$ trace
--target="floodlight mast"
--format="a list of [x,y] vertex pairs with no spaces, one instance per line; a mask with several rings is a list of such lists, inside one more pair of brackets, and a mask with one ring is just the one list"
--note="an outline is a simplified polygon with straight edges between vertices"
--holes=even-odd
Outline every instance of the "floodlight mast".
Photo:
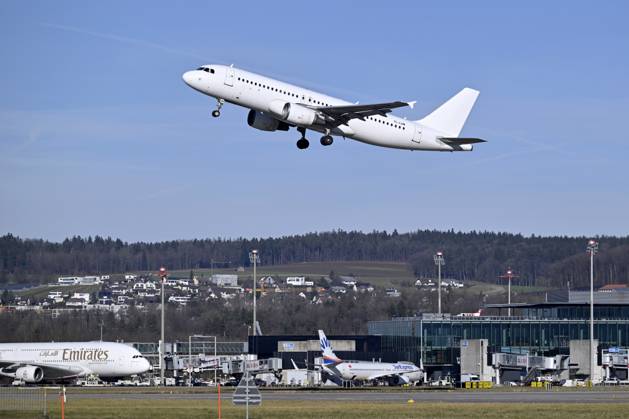
[[251,263],[253,263],[253,336],[256,336],[257,332],[256,304],[257,282],[256,278],[257,276],[256,268],[259,261],[259,257],[258,250],[254,249],[249,253],[249,258]]
[[516,275],[511,268],[510,266],[505,273],[498,278],[507,279],[508,281],[508,316],[511,317],[511,282],[513,278],[517,278],[520,275]]
[[589,365],[590,383],[592,382],[593,374],[593,368],[592,355],[594,351],[594,303],[593,301],[594,297],[593,286],[594,270],[593,266],[594,262],[594,256],[598,251],[599,243],[592,239],[588,241],[587,250],[590,256],[590,342]]
[[438,270],[438,314],[440,315],[442,314],[441,293],[441,268],[445,263],[443,252],[439,251],[433,257],[434,261],[437,266]]

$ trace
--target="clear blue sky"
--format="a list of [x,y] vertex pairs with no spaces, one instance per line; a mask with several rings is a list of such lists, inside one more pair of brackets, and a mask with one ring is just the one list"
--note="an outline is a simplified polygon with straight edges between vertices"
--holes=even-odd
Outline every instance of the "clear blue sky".
[[[245,2],[229,1],[171,2],[2,1],[0,13],[0,232],[56,240],[73,235],[105,235],[132,241],[207,237],[270,236],[336,229],[409,231],[419,228],[508,231],[526,234],[629,234],[629,137],[626,126],[629,115],[629,3],[622,1],[590,2],[480,2]],[[481,90],[480,98],[462,134],[488,139],[472,153],[438,153],[391,150],[340,140],[325,149],[316,142],[305,152],[296,149],[297,132],[266,133],[247,127],[245,109],[226,105],[219,120],[208,116],[215,103],[184,85],[180,74],[205,63],[226,63],[303,85],[353,101],[419,100],[416,108],[398,113],[417,120],[466,85]]]

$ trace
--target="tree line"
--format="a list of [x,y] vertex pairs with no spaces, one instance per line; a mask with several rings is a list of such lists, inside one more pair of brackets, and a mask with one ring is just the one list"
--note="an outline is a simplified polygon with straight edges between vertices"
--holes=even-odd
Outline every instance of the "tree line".
[[[408,263],[418,277],[435,277],[433,255],[438,249],[444,252],[446,260],[443,272],[446,277],[462,280],[470,279],[494,282],[508,267],[512,267],[519,275],[515,282],[528,285],[538,285],[579,288],[589,283],[589,261],[585,249],[588,238],[560,236],[547,237],[493,232],[466,232],[423,230],[404,233],[380,231],[366,232],[340,230],[272,238],[204,239],[130,243],[108,237],[71,237],[59,243],[40,239],[25,239],[9,234],[0,237],[0,284],[49,282],[59,275],[102,274],[155,270],[163,265],[172,270],[248,266],[250,249],[258,248],[262,265],[276,265],[303,262],[349,261],[396,261]],[[598,237],[601,252],[596,256],[595,280],[598,285],[610,283],[627,283],[629,279],[629,237]]]

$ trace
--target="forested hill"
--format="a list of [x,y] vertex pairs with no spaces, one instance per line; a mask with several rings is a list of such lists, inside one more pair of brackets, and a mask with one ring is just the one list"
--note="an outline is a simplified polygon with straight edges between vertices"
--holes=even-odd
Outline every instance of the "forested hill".
[[[170,269],[188,269],[209,268],[212,260],[218,266],[247,266],[249,249],[259,248],[262,265],[273,265],[309,261],[399,261],[408,263],[417,276],[434,276],[435,268],[432,256],[436,250],[442,250],[446,256],[445,277],[492,281],[509,266],[518,272],[523,283],[565,286],[568,280],[573,288],[589,284],[589,261],[585,251],[587,237],[543,237],[491,232],[445,232],[422,230],[403,234],[374,231],[370,233],[338,231],[262,239],[215,239],[168,241],[155,243],[126,243],[120,240],[98,237],[74,237],[59,243],[15,237],[10,234],[0,237],[0,282],[46,282],[58,275],[119,273],[128,271],[155,270],[162,264]],[[596,280],[598,284],[629,282],[629,237],[600,237],[600,252],[596,258]]]

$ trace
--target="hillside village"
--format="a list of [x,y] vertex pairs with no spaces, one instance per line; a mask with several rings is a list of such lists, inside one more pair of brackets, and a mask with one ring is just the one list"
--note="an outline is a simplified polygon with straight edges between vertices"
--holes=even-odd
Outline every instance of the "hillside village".
[[[128,273],[123,274],[76,276],[59,276],[57,281],[38,288],[33,292],[15,296],[9,307],[16,310],[73,309],[102,309],[116,312],[131,305],[140,308],[161,303],[161,285],[159,275],[152,273]],[[341,275],[327,275],[314,278],[306,276],[274,276],[259,276],[257,286],[258,298],[264,298],[268,295],[286,293],[296,294],[309,304],[318,304],[339,299],[341,296],[353,293],[369,294],[386,298],[399,298],[404,291],[394,287],[378,287],[355,276]],[[221,273],[198,278],[192,271],[188,277],[167,277],[164,282],[165,298],[168,303],[175,306],[184,306],[193,302],[217,302],[229,305],[232,300],[239,299],[249,300],[252,293],[252,276]],[[414,286],[425,291],[433,292],[437,290],[437,280],[422,278],[415,281]],[[443,290],[463,288],[465,283],[450,279],[444,279],[441,285]]]

